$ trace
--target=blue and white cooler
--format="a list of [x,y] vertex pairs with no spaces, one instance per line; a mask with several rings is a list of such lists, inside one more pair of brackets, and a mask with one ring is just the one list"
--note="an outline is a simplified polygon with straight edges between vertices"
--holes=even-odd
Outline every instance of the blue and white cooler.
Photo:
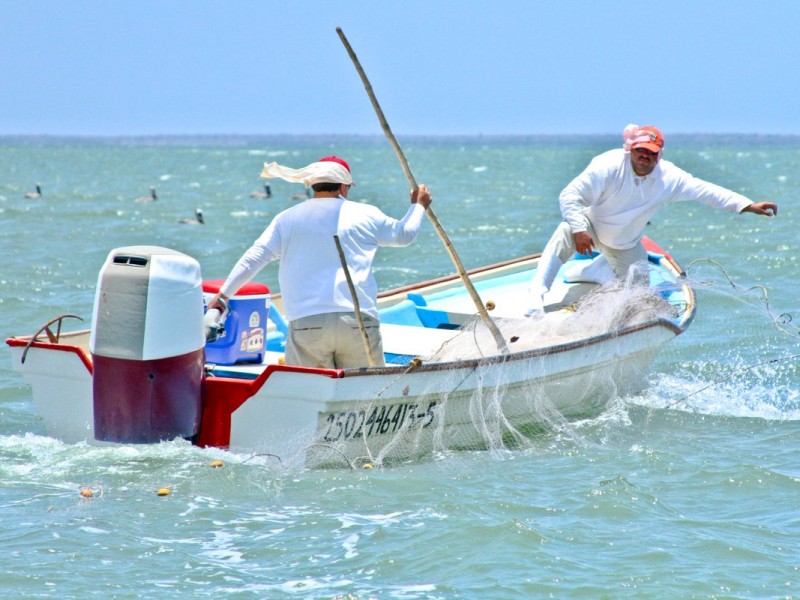
[[[214,341],[205,344],[206,362],[222,365],[231,365],[242,362],[262,362],[264,358],[267,323],[270,305],[270,292],[268,287],[261,283],[251,282],[246,284],[229,300],[230,312],[224,324],[224,332]],[[225,280],[205,280],[202,285],[206,303],[218,293]]]

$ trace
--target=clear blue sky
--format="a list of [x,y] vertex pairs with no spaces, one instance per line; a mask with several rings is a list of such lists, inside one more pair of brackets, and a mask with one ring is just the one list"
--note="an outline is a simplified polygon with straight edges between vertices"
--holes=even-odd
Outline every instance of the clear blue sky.
[[395,134],[574,134],[617,133],[629,122],[658,124],[666,133],[733,133],[800,134],[800,0],[680,0],[637,2],[618,0],[356,0],[136,0],[0,0],[0,134],[148,135],[153,134],[382,134],[373,109],[334,28],[341,26],[359,56]]

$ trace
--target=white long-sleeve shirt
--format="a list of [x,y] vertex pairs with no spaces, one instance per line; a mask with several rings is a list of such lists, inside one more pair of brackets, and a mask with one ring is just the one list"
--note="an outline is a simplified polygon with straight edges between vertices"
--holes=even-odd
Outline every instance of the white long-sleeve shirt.
[[733,212],[740,212],[753,201],[742,195],[695,177],[666,160],[659,160],[654,170],[646,176],[637,176],[631,164],[629,152],[622,149],[615,149],[596,156],[584,171],[571,182],[561,193],[559,199],[562,214],[574,234],[586,230],[584,215],[591,222],[601,243],[614,249],[629,249],[637,245],[643,236],[647,223],[660,208],[670,202],[694,200]]
[[278,214],[261,235],[237,262],[220,291],[229,298],[271,261],[280,260],[279,281],[286,316],[289,321],[317,314],[354,311],[354,305],[333,236],[338,235],[358,298],[360,310],[377,318],[377,287],[371,267],[378,246],[406,246],[414,241],[423,221],[425,209],[420,204],[411,204],[404,218],[399,221],[387,216],[375,206],[350,201],[341,196],[337,198],[311,198]]

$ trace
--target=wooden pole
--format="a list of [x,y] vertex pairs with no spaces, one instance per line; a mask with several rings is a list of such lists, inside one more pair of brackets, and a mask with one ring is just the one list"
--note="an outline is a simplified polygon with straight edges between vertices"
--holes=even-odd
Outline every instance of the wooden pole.
[[[465,269],[448,236],[429,204],[426,213],[443,243],[477,309],[478,313],[495,339],[499,351],[505,354],[509,352],[507,345],[499,329],[489,315],[481,299],[468,276]],[[407,178],[413,190],[417,190],[418,186],[402,150],[391,130],[364,70],[341,28],[337,26],[336,30],[350,57],[363,83],[384,132],[395,151]]]
[[372,352],[371,345],[361,316],[359,303],[356,290],[351,277],[344,253],[337,234],[333,236],[351,295],[353,300],[355,314],[368,359],[368,363],[370,367],[376,367],[376,362]]

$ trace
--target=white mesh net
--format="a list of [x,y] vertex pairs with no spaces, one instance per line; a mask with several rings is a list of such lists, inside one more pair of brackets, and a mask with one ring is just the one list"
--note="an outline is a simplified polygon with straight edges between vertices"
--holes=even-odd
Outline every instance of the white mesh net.
[[[648,367],[663,342],[636,347],[622,332],[660,318],[675,318],[681,310],[644,287],[615,281],[588,294],[574,306],[535,318],[495,320],[512,354],[498,357],[497,343],[482,320],[475,317],[423,364],[443,363],[423,389],[414,388],[413,399],[378,394],[364,412],[364,433],[359,439],[346,442],[319,440],[305,450],[306,466],[332,465],[358,467],[434,456],[439,452],[459,450],[487,450],[498,453],[527,446],[540,432],[562,429],[574,420],[599,415],[610,400],[642,389]],[[404,379],[416,376],[411,366],[386,388],[401,389]],[[582,342],[597,335],[602,340],[587,345]],[[526,354],[525,361],[515,358],[520,353]]]

